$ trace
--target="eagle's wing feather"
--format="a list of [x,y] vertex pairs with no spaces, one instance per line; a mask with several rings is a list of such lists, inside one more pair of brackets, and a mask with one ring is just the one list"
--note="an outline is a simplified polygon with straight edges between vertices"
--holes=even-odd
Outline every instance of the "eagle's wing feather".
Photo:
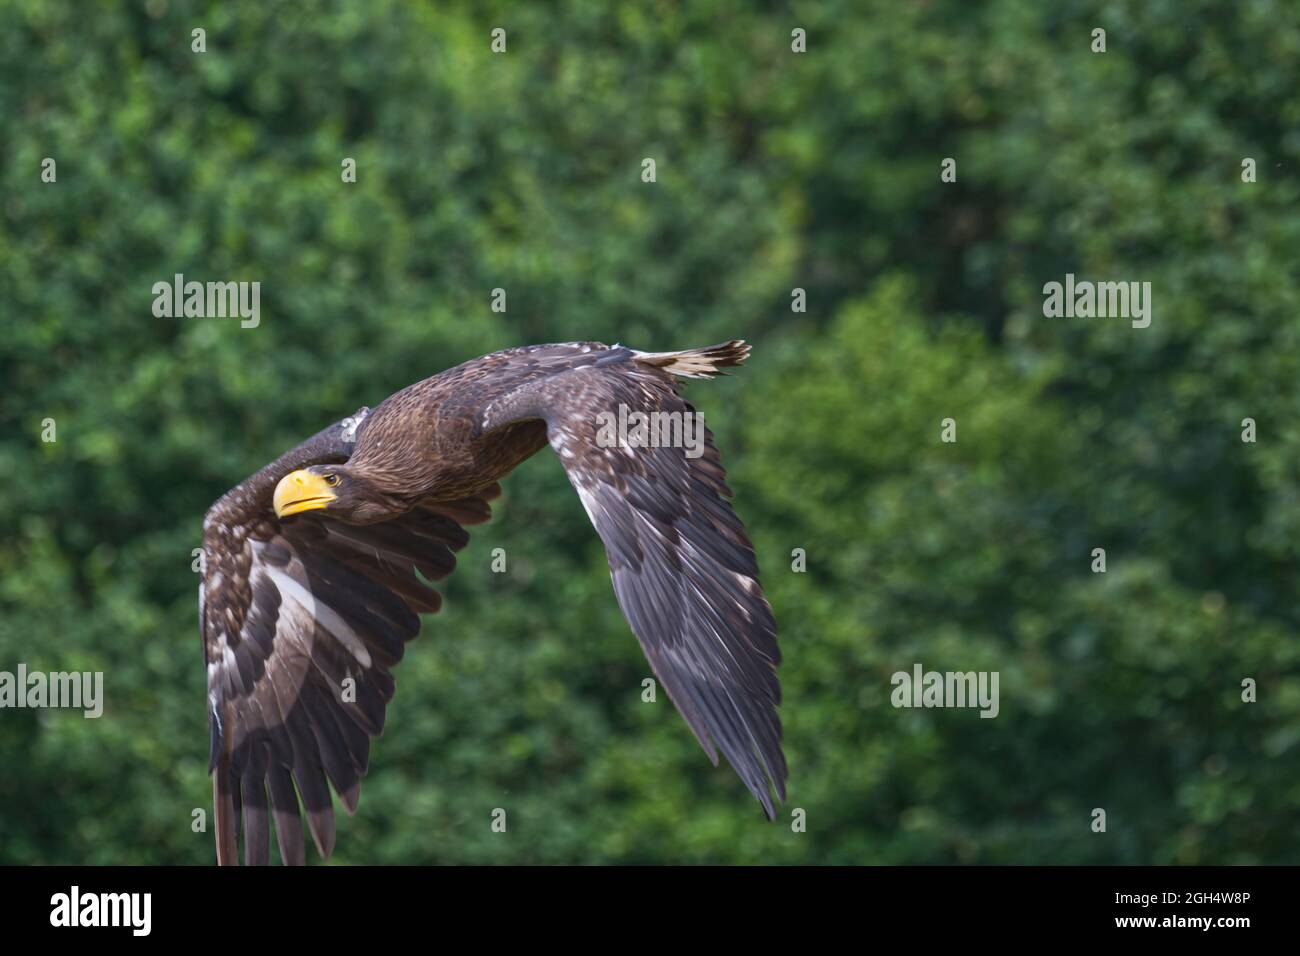
[[[617,347],[593,362],[526,384],[488,406],[482,422],[486,430],[529,418],[545,420],[549,439],[604,544],[617,599],[652,668],[713,763],[720,749],[771,818],[775,815],[768,780],[783,800],[787,770],[781,746],[780,691],[776,671],[780,658],[773,615],[761,589],[753,547],[728,500],[732,494],[708,429],[699,457],[689,457],[684,447],[602,447],[599,414],[618,417],[620,404],[629,412],[696,414],[676,391],[671,353],[644,354]],[[684,353],[685,374],[701,378],[717,370],[712,365],[738,364],[747,352],[742,343],[728,343],[729,348]]]
[[421,506],[392,521],[366,526],[347,525],[323,516],[280,522],[273,513],[270,494],[277,480],[293,469],[348,459],[356,427],[346,419],[315,436],[233,490],[214,506],[205,522],[203,581],[200,590],[201,627],[208,669],[208,692],[218,862],[236,863],[241,830],[246,863],[269,862],[269,821],[274,820],[281,857],[287,864],[306,862],[299,803],[306,809],[308,829],[322,857],[331,854],[335,837],[331,784],[350,813],[356,808],[361,778],[367,770],[370,738],[380,735],[395,685],[390,672],[420,628],[419,613],[438,609],[439,593],[420,579],[440,580],[455,567],[455,554],[469,539],[461,524],[487,520],[495,491],[451,505]]

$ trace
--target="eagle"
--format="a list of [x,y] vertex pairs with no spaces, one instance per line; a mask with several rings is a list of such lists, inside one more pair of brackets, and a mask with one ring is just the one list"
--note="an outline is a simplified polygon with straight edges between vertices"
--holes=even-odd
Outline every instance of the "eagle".
[[754,549],[729,500],[732,495],[709,429],[693,449],[683,441],[651,441],[643,431],[612,435],[611,420],[645,422],[657,413],[697,416],[678,391],[683,379],[710,378],[748,358],[749,345],[736,339],[705,348],[655,353],[591,342],[528,346],[492,353],[420,381],[321,430],[217,499],[204,519],[199,614],[206,663],[217,862],[237,865],[242,833],[244,864],[268,864],[271,819],[284,863],[305,864],[303,819],[320,856],[327,859],[336,844],[332,789],[350,814],[355,812],[372,738],[379,736],[396,686],[391,672],[422,625],[420,615],[439,611],[441,595],[430,585],[451,573],[470,526],[486,522],[501,479],[548,443],[555,450],[606,550],[615,596],[656,677],[715,766],[720,750],[768,815],[775,818],[771,789],[784,801],[787,767],[781,745],[778,629],[760,585]]

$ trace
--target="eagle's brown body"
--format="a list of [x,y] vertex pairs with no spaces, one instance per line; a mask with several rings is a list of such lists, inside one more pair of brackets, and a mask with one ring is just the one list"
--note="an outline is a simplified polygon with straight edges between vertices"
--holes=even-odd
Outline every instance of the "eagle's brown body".
[[501,478],[549,442],[556,451],[607,549],[616,596],[655,672],[715,764],[720,747],[771,817],[770,785],[784,798],[775,623],[758,583],[752,546],[726,500],[731,495],[712,440],[697,458],[671,447],[608,446],[596,439],[596,416],[616,409],[695,414],[676,392],[677,377],[708,377],[748,355],[743,342],[683,352],[649,353],[592,343],[533,346],[486,355],[424,380],[322,431],[250,477],[216,502],[205,520],[200,615],[208,673],[218,860],[235,863],[241,829],[250,863],[269,858],[268,817],[274,817],[283,860],[304,862],[299,800],[320,853],[328,855],[335,840],[330,783],[349,811],[355,809],[372,737],[379,733],[394,686],[390,671],[420,627],[419,614],[438,610],[441,598],[426,582],[448,575],[468,537],[462,527],[486,521]]
[[387,398],[373,410],[364,432],[359,435],[353,462],[364,462],[367,471],[384,475],[384,486],[396,492],[451,499],[479,494],[547,444],[546,423],[540,420],[524,421],[487,434],[479,419],[484,409],[518,389],[568,369],[591,364],[607,347],[594,342],[559,346],[537,346],[494,353],[466,363],[412,385]]

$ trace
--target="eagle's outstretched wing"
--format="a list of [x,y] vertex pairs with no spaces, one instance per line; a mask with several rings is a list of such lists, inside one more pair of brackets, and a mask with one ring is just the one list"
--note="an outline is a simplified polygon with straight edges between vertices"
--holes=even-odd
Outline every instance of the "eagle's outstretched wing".
[[760,587],[753,547],[729,502],[731,495],[711,434],[699,423],[704,441],[697,447],[630,447],[628,442],[608,440],[608,427],[619,420],[634,421],[633,413],[687,415],[687,419],[652,419],[691,429],[696,410],[678,395],[674,376],[707,377],[746,358],[748,347],[739,341],[681,353],[644,353],[616,346],[584,364],[524,385],[486,407],[482,425],[487,430],[520,420],[541,419],[547,423],[548,437],[606,548],[615,594],[654,671],[714,764],[719,748],[772,819],[774,812],[768,780],[783,800],[787,770],[781,746],[780,691],[776,670],[780,658],[773,615]]
[[269,862],[269,817],[274,817],[281,857],[287,864],[306,862],[298,799],[306,807],[308,828],[321,855],[330,855],[335,837],[331,782],[349,812],[354,812],[368,761],[370,738],[380,735],[395,685],[390,671],[420,627],[419,613],[438,610],[441,596],[413,572],[435,581],[449,574],[469,536],[461,526],[488,521],[494,489],[482,497],[441,505],[423,505],[392,521],[366,526],[347,525],[323,516],[278,521],[272,507],[273,489],[283,475],[308,465],[347,461],[365,408],[354,417],[332,425],[243,482],[212,506],[205,521],[200,621],[206,661],[218,863],[236,863],[241,830],[246,864]]

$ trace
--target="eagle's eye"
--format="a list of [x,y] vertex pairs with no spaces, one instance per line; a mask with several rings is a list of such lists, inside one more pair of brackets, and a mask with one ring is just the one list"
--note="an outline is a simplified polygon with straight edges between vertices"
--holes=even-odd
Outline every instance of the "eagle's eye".
[[338,485],[340,481],[339,476],[336,474],[330,473],[323,476],[326,484],[332,487]]

